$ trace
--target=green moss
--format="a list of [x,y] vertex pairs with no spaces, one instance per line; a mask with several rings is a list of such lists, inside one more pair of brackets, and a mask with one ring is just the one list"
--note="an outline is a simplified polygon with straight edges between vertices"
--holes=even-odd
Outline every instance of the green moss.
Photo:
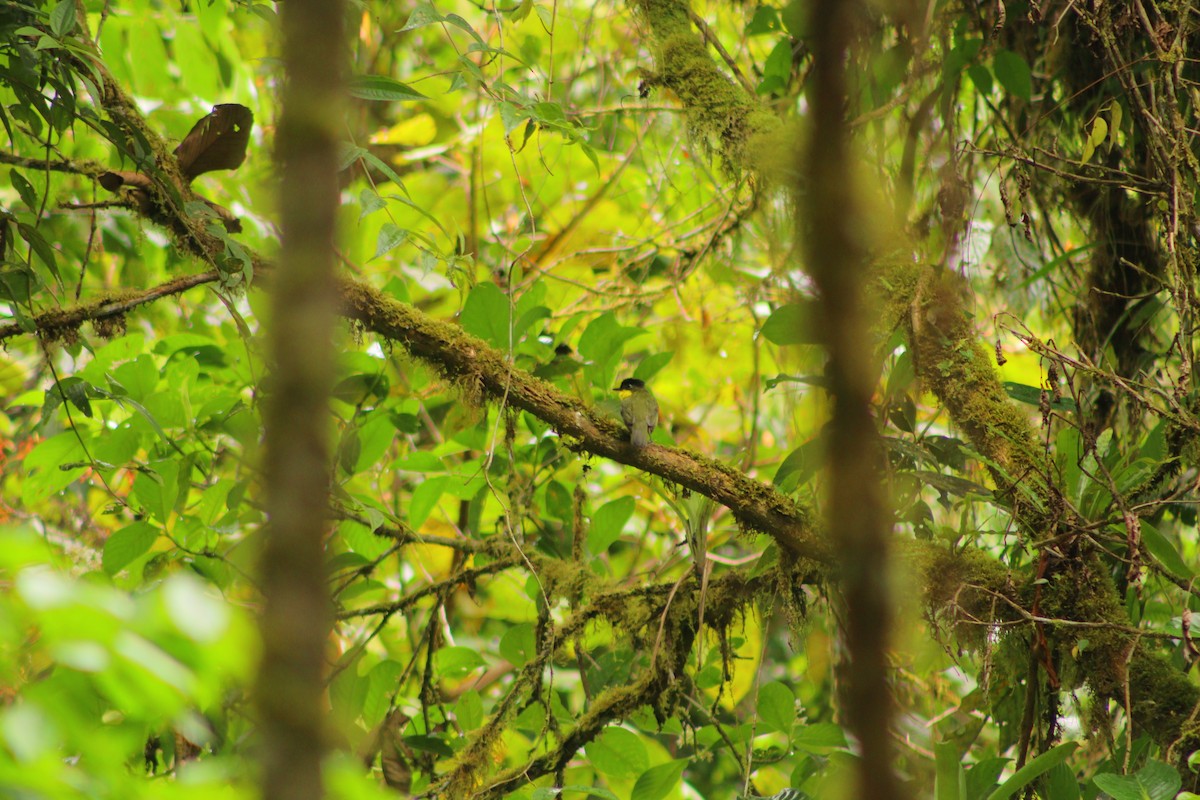
[[995,370],[990,353],[979,342],[963,303],[964,286],[958,277],[926,267],[920,270],[914,287],[912,271],[896,267],[886,272],[884,279],[899,289],[896,300],[890,301],[892,315],[899,316],[895,306],[912,293],[905,321],[918,377],[929,391],[938,397],[974,446],[986,459],[995,484],[1002,493],[1012,493],[1014,507],[1034,506],[1034,518],[1040,517],[1047,495],[1043,477],[1044,457],[1024,412],[1009,399]]
[[1130,622],[1103,562],[1093,553],[1073,559],[1068,567],[1043,586],[1041,609],[1044,616],[1107,623],[1112,627],[1047,626],[1060,653],[1077,661],[1077,675],[1097,696],[1109,698],[1124,708],[1127,689],[1132,702],[1129,709],[1135,726],[1165,748],[1181,737],[1186,720],[1200,701],[1200,689],[1183,673],[1170,664],[1165,656],[1148,648],[1145,642],[1129,631]]
[[950,627],[959,640],[971,647],[982,647],[992,623],[1011,621],[1015,616],[1011,608],[1002,598],[1011,596],[1016,592],[1010,574],[1005,566],[982,551],[971,549],[956,551],[937,543],[907,539],[896,541],[897,554],[915,570],[925,591],[924,603],[932,619]]
[[896,327],[909,325],[913,305],[922,280],[923,268],[909,257],[897,256],[882,260],[876,264],[872,288],[881,309],[879,328],[876,333],[882,337],[887,337]]
[[702,36],[693,30],[687,5],[679,0],[634,0],[631,4],[649,34],[658,69],[644,82],[649,86],[666,88],[678,97],[683,107],[690,137],[706,147],[713,147],[723,159],[726,169],[732,173],[755,168],[769,156],[758,152],[760,148],[770,148],[772,154],[782,151],[773,136],[782,126],[780,120],[722,71],[711,56]]

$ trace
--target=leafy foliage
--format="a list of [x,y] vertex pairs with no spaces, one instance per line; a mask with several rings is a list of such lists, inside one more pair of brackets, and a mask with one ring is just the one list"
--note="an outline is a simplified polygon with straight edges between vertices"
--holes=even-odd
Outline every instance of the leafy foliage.
[[[840,569],[826,529],[827,307],[795,256],[812,231],[795,212],[810,180],[800,167],[813,84],[806,3],[410,3],[360,2],[353,11],[349,93],[341,154],[344,330],[330,410],[336,445],[326,566],[338,623],[328,638],[328,715],[339,754],[327,769],[329,792],[343,796],[551,797],[836,796],[860,769],[900,768],[916,789],[943,797],[1168,797],[1195,787],[1191,615],[1196,608],[1195,244],[1194,70],[1188,8],[1058,2],[876,7],[859,22],[845,107],[859,171],[844,176],[868,211],[849,220],[869,255],[878,475],[892,499],[894,631],[890,660],[898,765],[864,765],[845,727]],[[277,272],[272,141],[280,82],[276,6],[258,1],[24,0],[0,7],[0,120],[11,144],[0,156],[0,398],[0,786],[19,796],[251,796],[257,731],[250,709],[262,525],[261,400],[273,390],[259,335],[272,324],[258,288]],[[651,383],[662,411],[653,446],[633,452],[610,389],[626,375]]]

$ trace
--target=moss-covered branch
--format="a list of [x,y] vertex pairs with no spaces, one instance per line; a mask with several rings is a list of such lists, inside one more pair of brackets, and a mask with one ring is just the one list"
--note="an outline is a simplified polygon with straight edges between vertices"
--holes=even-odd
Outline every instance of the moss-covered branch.
[[648,75],[643,83],[650,87],[660,86],[673,92],[682,103],[690,133],[694,138],[707,144],[715,140],[717,149],[731,171],[762,170],[764,158],[771,157],[780,145],[766,138],[782,129],[780,120],[753,96],[721,70],[706,48],[704,35],[692,28],[692,12],[684,0],[631,0],[631,5],[648,36],[656,62],[656,71]]
[[[1200,746],[1200,724],[1192,718],[1200,698],[1199,688],[1162,655],[1150,649],[1134,630],[1109,570],[1086,535],[1086,525],[1062,504],[1055,474],[1027,416],[1008,397],[996,373],[989,350],[979,342],[964,304],[962,283],[955,277],[930,267],[901,262],[883,266],[876,281],[891,310],[889,321],[906,329],[919,381],[936,396],[985,461],[996,485],[1024,534],[1034,541],[1055,538],[1057,545],[1043,551],[1045,581],[1035,603],[982,553],[960,561],[947,561],[945,556],[923,556],[931,609],[948,608],[953,600],[961,612],[966,597],[975,619],[997,623],[1012,618],[1008,613],[988,610],[987,593],[999,593],[1026,608],[1038,606],[1039,617],[1099,624],[1096,628],[1044,623],[1045,636],[1070,668],[1058,671],[1090,687],[1095,694],[1125,707],[1134,724],[1181,759]],[[1032,576],[1019,582],[1033,586]]]
[[108,293],[87,302],[60,309],[54,309],[36,314],[23,322],[19,320],[0,324],[0,341],[26,333],[36,333],[44,339],[53,340],[72,337],[83,323],[90,322],[101,329],[111,330],[114,325],[119,326],[126,313],[140,306],[168,296],[177,295],[197,286],[220,282],[221,276],[216,270],[202,273],[181,276],[146,290],[138,291],[125,290],[117,293]]
[[369,330],[401,344],[413,355],[432,364],[447,377],[457,381],[470,393],[506,402],[530,413],[555,428],[571,448],[637,467],[704,495],[729,508],[744,526],[770,535],[783,550],[795,557],[825,560],[825,546],[817,535],[806,510],[768,485],[750,479],[737,470],[691,451],[654,445],[638,449],[628,445],[622,426],[507,361],[503,354],[454,325],[431,318],[411,306],[393,300],[357,281],[343,279],[339,285],[343,314]]

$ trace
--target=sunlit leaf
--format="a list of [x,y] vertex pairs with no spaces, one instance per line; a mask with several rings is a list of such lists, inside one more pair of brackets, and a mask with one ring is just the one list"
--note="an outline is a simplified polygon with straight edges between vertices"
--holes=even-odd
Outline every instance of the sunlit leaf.
[[398,102],[411,101],[428,99],[425,95],[402,82],[386,76],[378,75],[362,75],[353,77],[350,81],[348,89],[351,96],[366,100]]
[[661,800],[667,796],[678,782],[687,763],[685,759],[678,759],[648,769],[640,775],[634,785],[631,795],[631,800]]

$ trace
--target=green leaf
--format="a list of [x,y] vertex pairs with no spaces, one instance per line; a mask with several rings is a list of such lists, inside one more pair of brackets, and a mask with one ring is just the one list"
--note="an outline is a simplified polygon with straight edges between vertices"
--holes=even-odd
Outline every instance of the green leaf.
[[19,172],[15,169],[10,170],[10,182],[17,191],[25,205],[32,211],[37,212],[39,208],[39,203],[36,191],[30,182]]
[[436,476],[438,477],[427,478],[419,484],[413,492],[409,503],[408,514],[409,525],[415,530],[419,529],[426,522],[449,483],[449,476]]
[[1054,747],[1030,761],[1021,768],[989,795],[988,800],[1004,800],[1015,795],[1031,783],[1037,778],[1058,764],[1065,762],[1079,746],[1079,742],[1065,742]]
[[992,491],[977,483],[955,476],[930,471],[914,470],[909,473],[923,483],[944,492],[958,496],[974,496],[988,498],[992,497]]
[[368,469],[379,461],[393,442],[395,437],[395,428],[390,418],[386,414],[376,413],[357,431],[358,435],[359,448],[358,457],[352,468],[355,473],[362,472]]
[[432,5],[428,3],[419,3],[414,9],[410,15],[404,27],[400,29],[400,33],[434,23],[444,21],[445,17],[435,10]]
[[762,686],[758,692],[757,707],[759,719],[772,730],[779,732],[790,738],[796,717],[795,696],[791,689],[781,682],[773,681]]
[[370,527],[363,525],[355,520],[344,520],[337,525],[336,530],[353,553],[360,555],[366,561],[376,559],[389,549],[391,543],[388,538],[376,534]]
[[1086,164],[1090,161],[1096,149],[1100,147],[1108,137],[1108,122],[1101,116],[1096,116],[1092,123],[1090,131],[1085,142],[1083,153],[1081,157],[1081,162]]
[[112,371],[110,383],[115,382],[114,389],[125,394],[133,401],[142,402],[147,398],[154,394],[160,379],[160,372],[152,357],[144,353],[135,359],[120,365]]
[[977,57],[982,45],[982,40],[978,38],[970,38],[962,41],[949,52],[943,62],[942,67],[946,92],[954,92],[961,71]]
[[517,667],[523,666],[536,655],[537,649],[534,625],[528,623],[519,623],[509,628],[501,638],[499,649],[501,656]]
[[375,726],[383,720],[389,709],[391,698],[396,691],[398,678],[404,673],[404,665],[396,661],[388,659],[382,661],[371,670],[368,677],[368,686],[362,709],[363,721],[369,726]]
[[522,0],[516,8],[509,12],[509,15],[512,20],[518,22],[524,20],[529,14],[533,7],[533,0]]
[[72,376],[59,381],[56,388],[61,397],[65,397],[68,402],[87,417],[91,418],[93,413],[89,397],[96,394],[95,388],[85,381],[77,377]]
[[75,0],[60,0],[50,12],[50,20],[51,30],[55,37],[61,40],[70,34],[75,27],[76,19]]
[[1152,556],[1178,578],[1191,578],[1194,572],[1186,563],[1173,543],[1168,539],[1152,524],[1146,520],[1141,520],[1142,541]]
[[80,438],[86,443],[88,437],[77,431],[67,431],[44,440],[36,445],[24,459],[25,475],[20,489],[23,504],[32,505],[63,489],[84,474],[85,468],[81,466],[73,466],[69,469],[62,468],[69,463],[77,463],[85,457]]
[[620,326],[612,312],[607,312],[592,320],[580,336],[578,348],[580,355],[589,362],[585,368],[585,373],[589,380],[607,389],[612,387],[615,370],[623,353],[626,342],[648,332],[640,328]]
[[826,389],[829,387],[829,380],[823,376],[804,376],[785,374],[778,374],[774,377],[765,379],[763,386],[763,391],[769,391],[775,388],[781,384],[792,383],[797,383],[806,386],[811,386]]
[[745,28],[746,36],[756,36],[775,32],[782,29],[779,17],[779,10],[769,5],[761,4],[756,7],[752,18]]
[[784,37],[779,41],[769,54],[764,64],[763,71],[763,78],[755,89],[758,94],[768,94],[774,92],[781,92],[787,88],[791,75],[793,60],[792,43],[789,37]]
[[596,797],[605,800],[619,800],[618,796],[608,789],[582,785],[567,785],[560,789],[552,787],[542,787],[534,790],[530,796],[530,800],[556,800],[559,796],[576,795],[582,794],[587,797]]
[[649,759],[645,745],[640,736],[627,729],[619,726],[611,726],[604,729],[598,737],[586,746],[586,755],[596,769],[602,773],[619,779],[630,778],[647,770]]
[[436,652],[433,659],[435,669],[441,676],[449,678],[460,678],[485,665],[485,661],[476,649],[463,646],[444,647]]
[[350,79],[348,90],[351,96],[361,99],[372,101],[415,101],[429,98],[407,85],[388,76],[376,75],[356,76]]
[[409,238],[409,231],[405,229],[400,228],[393,223],[387,222],[381,228],[379,234],[375,253],[372,259],[377,258],[389,252],[401,244]]
[[107,575],[114,575],[150,550],[157,540],[160,532],[158,528],[148,522],[138,521],[113,533],[105,543],[102,558],[102,568]]
[[668,351],[652,354],[646,357],[640,361],[632,376],[647,382],[660,372],[674,357],[675,351]]
[[635,508],[635,499],[631,496],[624,496],[603,505],[592,514],[587,540],[589,550],[594,556],[604,553],[621,535]]
[[986,66],[979,64],[974,64],[967,67],[966,71],[972,82],[980,93],[985,95],[989,95],[993,89],[994,83],[991,71]]
[[814,303],[809,302],[804,303],[790,303],[780,307],[773,311],[761,328],[761,335],[776,345],[815,344],[817,340],[812,324]]
[[540,702],[533,702],[524,708],[513,722],[513,728],[535,735],[543,733],[548,719],[545,706]]
[[411,735],[403,737],[403,742],[414,749],[430,753],[442,758],[448,758],[454,756],[454,751],[440,738],[434,736],[422,735]]
[[[1040,407],[1043,390],[1037,387],[1009,381],[1003,383],[1006,392],[1011,398],[1027,404]],[[1077,411],[1076,404],[1073,398],[1064,395],[1058,399],[1050,401],[1050,407],[1056,410]]]
[[455,716],[460,726],[466,731],[474,731],[481,727],[484,717],[481,697],[478,691],[474,689],[469,689],[462,694],[455,705]]
[[534,119],[544,124],[555,126],[565,126],[570,124],[560,104],[552,102],[537,102],[530,109],[531,115]]
[[1116,800],[1172,800],[1181,787],[1182,781],[1175,768],[1161,761],[1151,760],[1134,775],[1120,775],[1105,773],[1094,776],[1093,780],[1096,786]]
[[22,222],[17,222],[18,228],[21,235],[29,244],[32,250],[49,269],[56,278],[60,277],[57,261],[53,248],[49,245],[38,230],[34,227]]
[[831,723],[816,723],[801,726],[793,731],[792,742],[797,746],[812,748],[843,748],[847,746],[847,741],[843,729],[838,725]]
[[999,777],[1011,759],[1003,758],[989,758],[980,761],[969,768],[966,773],[966,789],[965,796],[966,800],[974,800],[988,796],[994,790]]
[[642,328],[621,326],[612,312],[607,312],[592,320],[580,336],[578,349],[581,355],[595,363],[602,363],[623,351],[623,346],[627,341],[647,333]]
[[[362,190],[359,195],[359,202],[361,209],[359,216],[360,220],[381,209],[386,206],[386,201],[376,192],[372,190]],[[344,169],[343,165],[339,170]],[[354,160],[358,159],[356,155]]]
[[499,103],[499,109],[503,126],[506,135],[510,134],[526,120],[529,118],[528,112],[523,108],[517,106],[510,102],[503,101]]
[[453,25],[465,31],[473,37],[477,42],[482,43],[483,39],[467,21],[457,14],[452,13],[446,15],[444,19],[448,23]]
[[965,800],[965,776],[961,763],[961,756],[957,747],[954,742],[946,741],[940,741],[935,744],[935,763],[936,767],[935,782],[936,789],[935,794],[936,800]]
[[1140,446],[1138,454],[1140,458],[1155,462],[1163,461],[1167,457],[1166,430],[1166,420],[1161,420],[1146,436]]
[[552,517],[564,522],[572,519],[573,507],[571,495],[562,483],[558,481],[552,481],[546,486],[545,498],[546,512]]
[[1059,800],[1081,800],[1082,795],[1079,783],[1072,769],[1064,763],[1057,764],[1043,776],[1042,783],[1044,789],[1043,796]]
[[652,767],[640,775],[633,788],[631,795],[631,800],[662,800],[671,792],[679,781],[688,762],[684,759],[678,759]]
[[773,478],[773,482],[782,492],[789,493],[793,491],[802,483],[807,481],[815,472],[818,467],[822,444],[818,438],[814,438],[792,451],[780,464]]
[[178,496],[179,488],[178,481],[180,473],[180,463],[173,460],[161,460],[148,465],[148,469],[137,474],[133,484],[133,495],[149,514],[163,524],[167,524]]
[[1032,96],[1032,79],[1030,67],[1023,58],[1013,51],[1002,49],[997,51],[993,59],[993,71],[997,79],[1007,92],[1029,102]]
[[511,306],[508,296],[493,282],[484,282],[475,286],[468,296],[460,316],[460,323],[466,331],[486,341],[495,347],[507,351],[510,346]]

